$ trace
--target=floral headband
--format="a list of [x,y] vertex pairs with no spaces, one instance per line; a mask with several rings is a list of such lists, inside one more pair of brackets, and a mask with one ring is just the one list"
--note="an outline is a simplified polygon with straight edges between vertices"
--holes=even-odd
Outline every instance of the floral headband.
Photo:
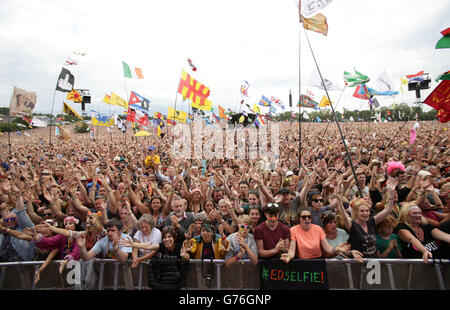
[[102,216],[102,212],[101,211],[95,212],[88,211],[88,216],[95,215],[95,214],[100,217]]
[[67,216],[69,217],[65,217],[64,222],[65,226],[67,222],[70,221],[74,222],[77,225],[79,222],[80,221],[76,218],[72,216]]

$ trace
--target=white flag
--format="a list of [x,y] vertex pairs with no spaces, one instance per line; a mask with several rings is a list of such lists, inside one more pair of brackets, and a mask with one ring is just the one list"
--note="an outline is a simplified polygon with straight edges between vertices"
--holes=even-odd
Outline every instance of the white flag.
[[325,78],[323,74],[322,76],[325,87],[323,84],[318,71],[316,68],[311,74],[310,76],[309,85],[312,86],[325,90],[326,87],[327,90],[342,90],[342,87],[341,87],[334,83],[330,80]]
[[322,9],[330,4],[332,0],[301,0],[301,11],[302,15],[306,17]]
[[392,83],[386,71],[383,71],[375,82],[377,89],[382,92],[387,91],[393,91],[393,88]]

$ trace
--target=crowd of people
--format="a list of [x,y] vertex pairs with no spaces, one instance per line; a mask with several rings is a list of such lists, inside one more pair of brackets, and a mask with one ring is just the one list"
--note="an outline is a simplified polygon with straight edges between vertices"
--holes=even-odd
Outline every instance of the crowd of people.
[[207,160],[178,157],[177,150],[173,150],[173,138],[170,129],[162,136],[135,137],[129,133],[103,131],[97,137],[87,134],[72,134],[68,139],[56,139],[49,145],[48,128],[32,130],[30,137],[12,136],[10,148],[6,135],[0,137],[2,144],[0,180],[0,262],[29,261],[44,261],[36,273],[36,283],[51,260],[61,260],[60,273],[72,259],[87,263],[94,257],[115,259],[134,268],[145,262],[149,262],[149,286],[155,289],[179,288],[186,284],[186,274],[190,259],[224,259],[227,267],[247,259],[256,266],[259,259],[279,259],[287,263],[293,259],[334,258],[352,258],[362,262],[365,258],[420,258],[426,262],[436,258],[450,258],[450,161],[447,125],[434,122],[421,122],[414,144],[410,144],[408,127],[401,127],[403,123],[370,124],[370,131],[367,123],[341,123],[351,162],[335,124],[302,124],[300,149],[297,122],[280,122],[279,158],[275,161],[261,152],[256,159],[217,159]]

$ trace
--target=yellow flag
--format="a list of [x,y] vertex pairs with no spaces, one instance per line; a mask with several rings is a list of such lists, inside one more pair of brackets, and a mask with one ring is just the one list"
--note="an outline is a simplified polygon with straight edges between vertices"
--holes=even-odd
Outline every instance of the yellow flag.
[[116,105],[121,107],[128,108],[128,104],[127,101],[122,98],[116,94],[112,92],[111,91],[110,101],[109,103],[113,105]]
[[255,113],[259,113],[260,114],[261,113],[260,110],[259,106],[255,104],[254,103],[253,109]]
[[242,123],[245,119],[246,118],[242,115],[239,119],[239,123]]
[[305,29],[317,32],[327,36],[328,28],[327,21],[326,23],[326,18],[323,14],[319,13],[314,16],[310,18],[306,18],[302,16],[301,17],[301,18],[303,22],[303,26]]
[[404,78],[400,78],[401,82],[401,91],[402,93],[406,92],[404,91],[402,86],[404,85],[408,85],[408,80]]
[[65,113],[69,115],[73,115],[80,119],[81,120],[83,120],[83,118],[65,102],[63,102],[63,113]]
[[108,104],[110,104],[110,96],[106,94],[105,95],[105,96],[103,100],[102,101]]
[[186,112],[176,110],[170,107],[168,109],[168,119],[183,122],[181,123],[186,123],[187,116],[188,116]]
[[194,108],[201,109],[199,110],[211,111],[212,105],[212,101],[207,99],[206,98],[203,102],[199,97],[194,97],[195,101],[191,101],[191,106]]
[[319,107],[323,107],[330,106],[330,103],[327,97],[324,95],[322,98],[320,104],[319,102]]
[[114,124],[114,118],[112,117],[106,117],[98,119],[94,116],[91,117],[92,125],[97,126],[113,126]]

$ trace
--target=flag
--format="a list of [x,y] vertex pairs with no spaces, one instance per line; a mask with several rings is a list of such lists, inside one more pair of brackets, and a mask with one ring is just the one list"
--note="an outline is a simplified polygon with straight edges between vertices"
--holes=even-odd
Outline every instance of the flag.
[[441,33],[443,36],[437,43],[435,47],[435,49],[448,48],[450,48],[450,28],[448,28],[442,31],[441,32]]
[[243,85],[241,85],[240,91],[242,95],[246,96],[247,98],[248,96],[248,87],[247,87]]
[[105,96],[103,100],[102,101],[108,104],[110,104],[110,96],[107,94],[105,94]]
[[258,103],[259,105],[264,106],[271,106],[271,102],[272,104],[271,100],[270,100],[263,95],[259,102]]
[[440,80],[450,80],[450,71],[447,71],[437,76],[437,78],[435,80],[436,82]]
[[309,115],[307,113],[303,112],[302,113],[302,114],[305,119],[309,119]]
[[389,91],[393,91],[393,88],[392,83],[386,71],[384,70],[379,76],[375,82],[376,85],[378,89],[382,92]]
[[320,103],[319,102],[319,107],[323,107],[330,106],[330,103],[328,99],[324,94],[323,96]]
[[400,78],[401,82],[401,87],[400,85],[401,89],[401,92],[404,93],[405,91],[403,89],[403,85],[408,85],[408,80],[404,78]]
[[60,131],[58,126],[56,126],[55,131],[55,136],[59,136],[60,135]]
[[300,101],[298,105],[296,106],[300,106],[310,108],[314,108],[318,107],[319,103],[313,100],[310,96],[302,95],[300,97]]
[[239,119],[239,123],[240,123],[244,122],[245,118],[244,114],[243,116],[242,114]]
[[133,104],[128,107],[127,114],[127,121],[129,121],[133,123],[133,124],[136,123],[143,126],[147,126],[148,124],[149,118],[148,111],[144,110],[142,107]]
[[78,61],[77,60],[70,57],[68,57],[65,62],[64,65],[69,65],[67,66],[74,65],[78,65]]
[[327,36],[328,30],[328,26],[326,21],[326,17],[323,14],[319,13],[314,16],[315,17],[307,18],[301,15],[301,22],[303,22],[303,26],[305,29],[317,32]]
[[283,111],[285,109],[285,105],[284,104],[279,98],[272,96],[271,97],[272,106],[273,105],[280,107]]
[[123,61],[122,60],[123,67],[124,77],[129,78],[139,79],[143,79],[142,69],[140,68],[135,67],[131,67],[126,63]]
[[170,125],[175,126],[176,124],[177,123],[173,120],[169,119],[167,119],[167,124]]
[[118,106],[126,108],[128,108],[128,104],[127,101],[116,94],[112,92],[111,93],[109,103],[109,104]]
[[314,13],[322,9],[330,4],[332,0],[298,0],[302,2],[301,9],[301,14],[304,16],[309,16]]
[[197,71],[197,69],[193,63],[191,59],[188,58],[188,62],[190,66],[193,71]]
[[211,109],[211,101],[207,99],[210,94],[210,89],[203,84],[199,82],[192,78],[189,74],[182,70],[182,75],[179,84],[178,88],[178,92],[185,98],[190,98],[192,107],[194,107],[198,109],[210,111]]
[[110,126],[114,125],[114,118],[113,116],[109,116],[95,111],[91,110],[91,115],[92,125],[95,126]]
[[317,123],[318,122],[322,122],[321,118],[318,116],[316,116]]
[[73,115],[81,120],[83,120],[83,118],[71,107],[65,102],[63,102],[63,113],[65,113],[69,115]]
[[223,119],[227,119],[228,121],[229,117],[225,114],[225,109],[219,105],[218,106],[219,114],[219,118]]
[[424,103],[434,108],[438,112],[436,116],[440,122],[444,123],[450,120],[450,103],[449,105],[450,97],[450,80],[442,80],[438,85],[430,94],[425,100]]
[[218,116],[213,112],[212,111],[212,116],[216,122],[220,122],[220,120]]
[[29,91],[15,87],[14,88],[13,93],[10,102],[10,116],[17,117],[27,117],[31,118],[34,107],[35,108],[37,100],[36,92]]
[[364,84],[370,81],[370,79],[368,76],[364,75],[359,72],[355,70],[355,74],[351,74],[350,72],[344,71],[344,80],[347,86],[351,87],[355,86],[359,84]]
[[173,108],[169,107],[168,110],[168,114],[167,119],[178,121],[183,122],[181,123],[186,123],[187,115],[187,113],[183,111],[176,110]]
[[419,82],[424,81],[424,72],[423,70],[415,74],[410,75],[406,75],[407,80],[408,78],[408,83],[410,82],[417,81]]
[[129,102],[128,104],[130,105],[133,104],[141,104],[142,107],[146,107],[148,108],[149,103],[150,105],[150,100],[140,95],[134,91],[131,91]]
[[414,144],[414,143],[416,139],[416,132],[414,128],[411,128],[410,133],[410,140],[409,142],[411,145]]
[[86,53],[84,52],[74,52],[72,53],[79,56],[84,56],[82,57],[86,56]]
[[263,124],[265,124],[265,123],[261,115],[259,114],[258,113],[256,118],[260,120],[258,121]]
[[34,127],[47,127],[47,123],[39,119],[34,117],[31,122],[31,125]]
[[82,96],[77,90],[73,89],[67,95],[67,100],[69,100],[73,101],[77,103],[81,103],[82,101]]
[[372,99],[372,104],[375,109],[380,107],[380,105],[377,99],[375,98]]
[[254,103],[253,110],[251,110],[255,113],[261,113],[260,108],[261,107],[259,107],[255,104]]
[[318,70],[314,69],[310,76],[309,83],[310,86],[316,87],[323,90],[342,90],[342,87],[339,86],[330,80],[322,76],[323,78],[323,84]]
[[17,126],[20,127],[26,128],[26,126],[24,124],[18,123]]
[[365,84],[361,84],[363,85],[357,85],[354,92],[353,96],[359,99],[361,99],[366,100],[370,98],[370,96],[368,92],[367,88]]
[[269,114],[270,113],[274,114],[278,111],[277,110],[273,104],[272,106],[270,106]]
[[70,71],[63,67],[57,81],[56,90],[63,92],[71,92],[74,86],[74,75],[72,75]]
[[[370,97],[371,96],[382,96],[380,95],[387,96],[393,96],[399,93],[398,91],[378,91],[372,88],[368,87],[366,87],[367,91]],[[360,91],[361,93],[361,88]]]
[[119,130],[122,130],[120,131],[125,132],[127,129],[126,123],[120,118],[118,114],[114,114],[115,120],[115,122]]

